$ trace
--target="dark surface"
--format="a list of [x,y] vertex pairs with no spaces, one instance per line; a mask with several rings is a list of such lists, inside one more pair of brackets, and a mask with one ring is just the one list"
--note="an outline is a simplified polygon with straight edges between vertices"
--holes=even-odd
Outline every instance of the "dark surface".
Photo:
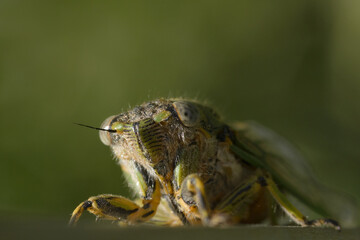
[[115,225],[91,224],[87,224],[73,228],[67,226],[60,222],[52,221],[48,221],[44,222],[40,221],[18,221],[14,222],[10,221],[2,221],[0,229],[0,238],[9,240],[14,239],[128,239],[153,239],[160,240],[164,239],[168,240],[187,239],[246,239],[290,239],[294,240],[301,239],[309,239],[326,240],[339,239],[356,240],[360,238],[360,229],[345,229],[340,232],[338,232],[333,229],[306,228],[296,227],[272,227],[256,226],[229,228],[171,228],[149,227],[119,227]]

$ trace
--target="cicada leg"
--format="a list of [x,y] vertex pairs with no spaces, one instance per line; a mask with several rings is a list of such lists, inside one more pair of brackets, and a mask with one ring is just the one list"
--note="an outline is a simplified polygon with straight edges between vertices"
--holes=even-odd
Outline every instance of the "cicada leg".
[[[219,221],[216,217],[222,216],[222,214],[230,214],[226,216],[221,223],[226,223],[226,221],[236,221],[240,222],[251,223],[266,217],[267,212],[266,209],[270,206],[265,206],[270,203],[266,198],[264,190],[266,190],[272,197],[289,216],[293,221],[302,226],[316,226],[327,227],[327,226],[335,228],[336,230],[340,230],[340,225],[335,221],[331,219],[324,219],[308,220],[286,197],[280,190],[272,179],[268,176],[261,174],[257,174],[239,186],[230,194],[215,208],[212,221],[213,224],[219,224]],[[258,217],[255,220],[252,216]],[[264,215],[260,215],[262,211]]]
[[220,202],[214,209],[211,221],[211,225],[219,225],[228,224],[232,225],[238,223],[257,223],[263,220],[268,217],[270,208],[269,195],[266,190],[258,180],[258,176],[254,175],[245,181],[237,187]]
[[[177,201],[188,211],[193,214],[198,213],[202,224],[206,226],[211,226],[244,222],[249,223],[254,222],[258,222],[267,216],[267,207],[263,208],[263,207],[267,202],[266,196],[266,191],[258,181],[258,177],[255,176],[238,187],[221,202],[214,210],[210,210],[205,191],[204,185],[200,178],[195,174],[191,174],[185,178],[181,186],[180,191],[181,198]],[[196,220],[191,223],[196,225]],[[256,206],[261,206],[260,208]]]
[[93,214],[98,218],[101,218],[111,220],[123,221],[129,224],[139,222],[143,222],[148,220],[155,215],[156,211],[161,199],[160,183],[157,180],[152,187],[152,193],[150,198],[145,198],[142,202],[143,206],[140,206],[133,201],[121,196],[118,196],[109,194],[105,194],[91,197],[87,200],[81,203],[73,212],[71,218],[69,222],[70,225],[75,225],[77,221],[78,221],[84,210],[86,210]]
[[270,177],[266,176],[264,177],[260,177],[259,180],[263,182],[263,184],[268,190],[271,194],[272,196],[281,207],[289,216],[293,221],[302,226],[311,226],[328,227],[332,227],[339,231],[341,230],[341,228],[338,222],[334,220],[330,219],[323,219],[307,220],[307,219],[286,197],[279,189],[276,184]]
[[209,225],[209,219],[210,213],[203,183],[199,176],[195,174],[189,174],[183,181],[180,190],[180,194],[179,201],[181,205],[186,208],[192,213],[198,212],[200,216],[201,221],[203,225]]

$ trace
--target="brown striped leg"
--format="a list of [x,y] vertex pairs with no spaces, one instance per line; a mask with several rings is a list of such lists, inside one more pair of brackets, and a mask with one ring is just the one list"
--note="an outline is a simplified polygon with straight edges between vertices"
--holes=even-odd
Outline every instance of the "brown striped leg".
[[158,206],[161,198],[160,185],[158,181],[156,181],[152,190],[151,198],[143,199],[143,206],[140,206],[133,201],[121,196],[106,194],[91,197],[87,200],[83,202],[73,211],[69,224],[74,226],[79,219],[84,210],[86,210],[93,214],[98,218],[113,220],[123,221],[129,224],[139,222],[143,222],[148,220],[155,215]]

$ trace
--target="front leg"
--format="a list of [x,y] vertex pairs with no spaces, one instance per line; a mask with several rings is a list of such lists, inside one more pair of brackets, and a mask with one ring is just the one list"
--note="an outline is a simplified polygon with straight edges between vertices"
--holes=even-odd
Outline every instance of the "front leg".
[[192,215],[191,219],[187,219],[193,224],[198,224],[198,217],[203,225],[209,225],[210,210],[208,204],[206,195],[204,185],[202,181],[197,174],[191,174],[186,177],[182,183],[179,193],[178,202],[187,213],[188,216]]
[[109,220],[113,220],[122,221],[130,224],[138,222],[144,222],[152,218],[155,214],[161,198],[161,194],[160,183],[156,180],[152,186],[148,186],[147,193],[152,193],[142,200],[142,206],[140,206],[133,201],[121,196],[119,196],[108,194],[104,194],[96,196],[91,197],[87,200],[78,205],[78,206],[73,212],[71,218],[69,222],[70,225],[75,225],[77,221],[78,221],[84,210],[86,210],[93,214],[98,218],[101,218]]

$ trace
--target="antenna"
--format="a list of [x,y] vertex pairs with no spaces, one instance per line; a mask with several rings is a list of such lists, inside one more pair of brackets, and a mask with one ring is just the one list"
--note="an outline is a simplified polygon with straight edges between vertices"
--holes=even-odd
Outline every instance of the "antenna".
[[89,128],[98,130],[103,131],[112,132],[114,133],[118,131],[111,129],[106,129],[94,127],[87,125],[79,123],[73,123],[80,126]]

